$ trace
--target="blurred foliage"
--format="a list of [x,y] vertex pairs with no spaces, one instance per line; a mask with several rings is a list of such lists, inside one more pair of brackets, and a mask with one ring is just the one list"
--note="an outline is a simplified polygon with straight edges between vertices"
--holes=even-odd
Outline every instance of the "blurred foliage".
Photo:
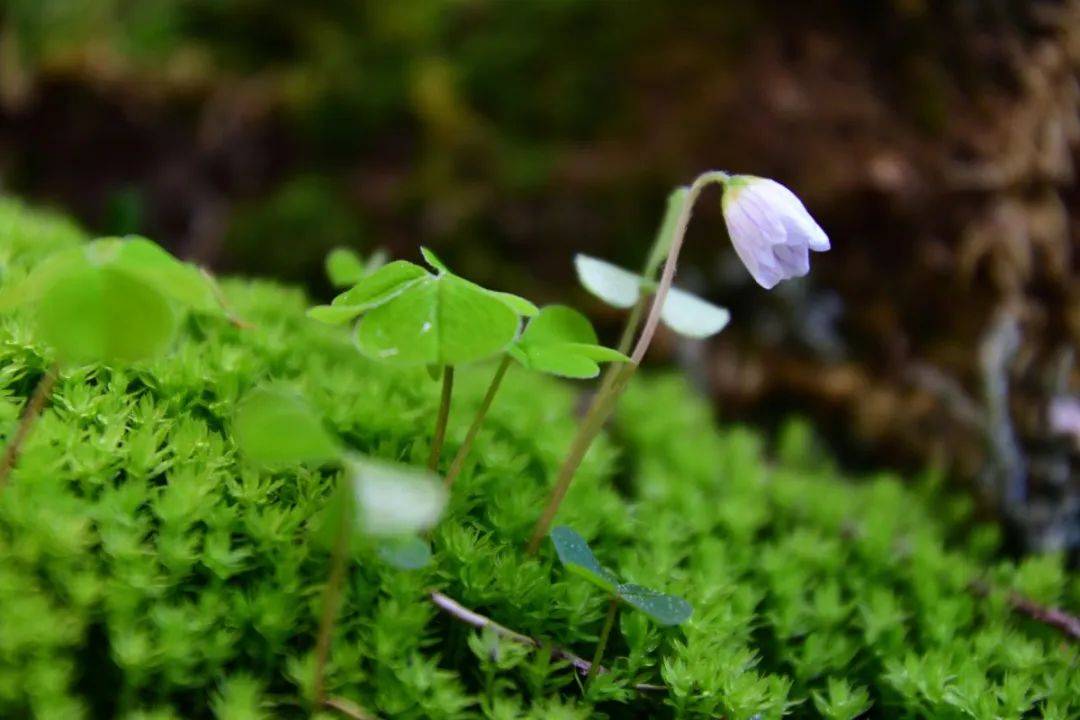
[[[454,492],[446,518],[432,533],[433,565],[412,573],[368,561],[351,567],[328,667],[328,691],[383,718],[777,718],[785,715],[850,720],[868,708],[870,718],[1073,718],[1080,710],[1077,646],[1011,607],[1011,590],[1044,604],[1080,608],[1080,584],[1054,554],[1016,564],[996,559],[993,528],[970,534],[971,503],[942,494],[933,474],[909,486],[889,473],[854,479],[839,472],[807,423],[789,423],[770,454],[766,439],[745,427],[720,427],[679,376],[642,377],[630,388],[612,430],[590,450],[560,514],[622,578],[687,597],[695,613],[681,628],[659,628],[639,613],[624,613],[608,655],[610,669],[585,689],[550,650],[511,644],[440,614],[427,595],[434,587],[516,630],[588,654],[605,614],[605,600],[560,567],[551,548],[526,558],[522,547],[574,428],[575,395],[570,386],[512,370]],[[349,447],[374,457],[422,463],[439,388],[423,374],[369,361],[357,355],[348,333],[306,320],[301,291],[265,281],[229,281],[223,284],[230,305],[250,327],[211,317],[190,318],[172,355],[127,369],[90,366],[65,372],[0,501],[0,716],[52,718],[308,718],[313,640],[329,558],[310,539],[309,525],[325,506],[340,469],[259,470],[240,463],[231,422],[238,399],[273,378],[305,395]],[[22,269],[81,239],[75,228],[7,201],[0,206],[0,253],[6,269]],[[47,358],[30,341],[26,316],[0,319],[0,428],[9,432]],[[447,448],[460,444],[492,369],[481,366],[462,373]],[[637,693],[637,682],[663,684],[663,692]]]

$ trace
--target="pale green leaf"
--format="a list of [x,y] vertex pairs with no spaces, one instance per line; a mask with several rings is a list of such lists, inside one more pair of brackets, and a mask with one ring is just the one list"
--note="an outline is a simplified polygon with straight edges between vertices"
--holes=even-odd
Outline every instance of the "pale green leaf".
[[641,277],[615,265],[589,256],[579,254],[575,258],[575,266],[579,280],[588,291],[610,305],[620,308],[631,308],[640,298]]
[[618,586],[618,578],[614,573],[600,565],[584,538],[567,526],[557,526],[551,531],[549,536],[562,563],[569,571],[582,577],[606,592],[614,594]]
[[454,365],[479,360],[498,353],[513,341],[518,331],[519,316],[504,303],[479,286],[451,274],[442,274],[413,284],[387,302],[367,312],[357,325],[358,348],[367,356],[401,364]]
[[669,193],[665,212],[645,270],[644,277],[649,279],[653,278],[665,260],[672,244],[676,228],[689,196],[689,189],[683,185]]
[[600,374],[600,368],[598,364],[584,355],[576,352],[571,344],[553,344],[538,346],[522,346],[521,350],[524,360],[515,356],[524,366],[532,370],[572,379],[588,379],[596,377]]
[[581,313],[567,306],[559,305],[550,305],[543,308],[535,317],[530,320],[521,338],[521,343],[527,345],[541,345],[557,343],[576,343],[595,344],[598,340],[590,321]]
[[337,296],[333,301],[333,306],[349,306],[358,308],[360,312],[385,302],[418,281],[431,275],[421,267],[407,261],[397,260],[387,264],[362,279],[351,289]]
[[360,255],[350,248],[339,247],[333,249],[327,256],[325,261],[327,275],[332,285],[337,288],[343,288],[352,286],[359,282],[365,275],[368,269]]
[[730,322],[730,314],[727,309],[712,304],[687,292],[674,288],[670,288],[661,311],[661,319],[665,325],[681,335],[693,338],[704,338],[720,332]]
[[[134,276],[191,309],[202,312],[220,312],[222,308],[212,278],[193,265],[180,261],[158,245],[144,238],[133,236],[119,240],[110,259],[106,264]],[[92,252],[95,244],[109,243],[112,238],[91,242],[88,251]]]
[[632,584],[622,584],[617,587],[617,594],[622,601],[645,613],[659,625],[668,626],[681,624],[690,618],[692,611],[691,605],[682,598],[657,592],[641,586]]
[[488,290],[490,294],[499,299],[510,307],[517,314],[524,317],[532,317],[538,314],[539,310],[533,303],[526,299],[510,293]]
[[239,405],[234,420],[233,434],[243,455],[255,463],[272,466],[328,462],[339,457],[341,453],[340,445],[326,429],[317,413],[297,394],[282,388],[265,388],[251,391]]
[[86,264],[53,277],[51,283],[42,289],[34,307],[36,326],[40,339],[54,348],[63,360],[74,362],[132,362],[160,355],[170,346],[177,330],[178,320],[169,302],[156,288],[112,267],[102,267]]
[[321,305],[309,308],[306,313],[308,317],[322,323],[333,325],[344,324],[352,320],[363,312],[362,308],[354,306],[344,305],[337,306],[331,305]]

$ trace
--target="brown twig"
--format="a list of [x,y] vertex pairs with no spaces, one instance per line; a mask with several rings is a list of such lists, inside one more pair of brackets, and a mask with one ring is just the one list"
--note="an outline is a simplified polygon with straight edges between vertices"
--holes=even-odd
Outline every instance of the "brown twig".
[[[1044,606],[1011,590],[1006,596],[1007,601],[1012,609],[1033,619],[1056,629],[1074,641],[1080,641],[1080,618],[1075,616],[1060,608]],[[984,597],[991,593],[991,588],[987,583],[980,581],[973,581],[971,586],[975,593]]]
[[337,711],[343,715],[354,720],[379,720],[376,716],[370,714],[357,704],[344,698],[336,697],[331,697],[324,700],[322,704],[326,707]]
[[[479,629],[490,629],[501,637],[523,645],[535,648],[545,647],[542,643],[530,637],[512,630],[477,612],[467,608],[445,594],[435,591],[430,593],[431,600],[437,607],[456,619]],[[593,663],[559,646],[551,645],[550,649],[553,656],[568,661],[580,675],[587,676],[592,671]],[[664,692],[668,689],[662,685],[640,683],[633,686],[639,692]],[[605,674],[610,672],[607,668],[598,665],[593,674]]]
[[13,436],[6,445],[3,455],[0,459],[0,490],[4,487],[16,463],[27,438],[40,416],[57,382],[59,369],[54,363],[39,380],[36,386]]

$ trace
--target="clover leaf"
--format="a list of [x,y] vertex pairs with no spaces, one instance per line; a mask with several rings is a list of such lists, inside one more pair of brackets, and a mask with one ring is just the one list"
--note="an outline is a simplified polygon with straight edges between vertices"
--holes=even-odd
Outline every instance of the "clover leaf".
[[531,319],[521,337],[509,350],[510,355],[526,368],[565,377],[582,379],[595,377],[600,373],[599,362],[625,362],[630,359],[615,350],[600,345],[594,329],[585,316],[570,307],[559,305],[545,306],[536,316]]
[[143,237],[101,239],[55,254],[33,269],[23,280],[0,291],[0,311],[31,307],[38,337],[56,350],[61,358],[68,361],[135,361],[160,355],[170,346],[178,327],[178,307],[205,312],[222,312],[218,295],[212,279],[196,267],[182,262]]
[[369,357],[406,365],[451,366],[484,358],[497,353],[509,345],[517,336],[521,317],[537,314],[536,307],[519,296],[489,290],[453,274],[430,250],[422,247],[421,252],[434,273],[407,261],[393,261],[363,278],[352,288],[338,296],[331,305],[311,309],[308,314],[321,321],[343,323],[361,315],[356,328],[357,343],[361,352]]
[[620,582],[617,575],[600,564],[583,537],[569,527],[559,526],[552,529],[550,536],[558,557],[567,570],[586,579],[616,600],[643,612],[660,625],[678,625],[688,620],[692,613],[692,607],[684,599],[652,590],[638,585]]
[[[575,258],[575,267],[581,284],[592,294],[612,306],[623,309],[633,307],[642,296],[642,292],[653,292],[656,286],[654,282],[642,276],[602,260],[579,254]],[[661,321],[676,333],[693,338],[704,338],[720,332],[730,322],[730,314],[727,309],[714,305],[690,293],[671,287],[661,311]]]

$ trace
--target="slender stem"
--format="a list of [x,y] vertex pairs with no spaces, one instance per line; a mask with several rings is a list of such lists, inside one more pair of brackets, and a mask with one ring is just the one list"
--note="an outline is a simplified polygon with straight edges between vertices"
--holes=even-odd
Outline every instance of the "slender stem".
[[17,461],[23,447],[32,429],[42,414],[45,404],[51,395],[58,379],[58,365],[54,363],[48,368],[43,376],[39,379],[13,436],[5,448],[3,455],[0,459],[0,490],[4,487]]
[[599,637],[592,661],[591,667],[587,675],[586,680],[590,682],[600,666],[607,644],[617,616],[619,607],[617,598],[613,596],[610,601],[604,624]]
[[[437,607],[458,620],[479,629],[490,629],[502,638],[534,648],[545,646],[540,641],[512,630],[477,612],[466,607],[443,593],[431,591],[430,598]],[[553,656],[567,661],[580,674],[588,675],[593,667],[593,663],[558,646],[549,646]],[[666,688],[661,685],[640,683],[633,687],[640,692],[663,692]],[[597,666],[595,674],[604,674],[610,671],[602,666]]]
[[313,690],[313,707],[321,707],[324,701],[325,669],[331,644],[333,632],[340,603],[346,567],[347,553],[350,537],[350,522],[344,516],[339,524],[331,554],[331,564],[329,577],[323,595],[323,604],[315,651],[315,664]]
[[650,297],[648,293],[643,292],[634,306],[629,315],[618,345],[617,350],[624,355],[630,352],[631,347]]
[[443,370],[441,398],[433,440],[428,462],[428,469],[433,471],[437,469],[444,441],[453,390],[454,370],[453,366],[446,366]]
[[619,397],[645,356],[657,328],[662,308],[673,281],[679,255],[697,196],[709,184],[726,180],[728,174],[718,171],[709,171],[697,177],[688,189],[676,221],[662,274],[654,295],[646,322],[632,354],[630,362],[622,366],[609,384],[605,382],[596,396],[581,423],[558,475],[547,505],[536,523],[527,548],[527,554],[535,554],[552,523],[580,464],[591,444],[616,406]]
[[505,353],[489,385],[463,443],[454,458],[445,479],[446,488],[450,488],[462,470],[477,435],[497,393],[503,379],[513,358]]
[[606,390],[602,390],[594,399],[581,422],[557,477],[548,503],[536,524],[527,547],[527,553],[531,555],[536,553],[545,537],[570,486],[575,472],[595,438],[599,433],[614,407],[616,401],[637,368],[631,363],[620,365],[619,370]]

